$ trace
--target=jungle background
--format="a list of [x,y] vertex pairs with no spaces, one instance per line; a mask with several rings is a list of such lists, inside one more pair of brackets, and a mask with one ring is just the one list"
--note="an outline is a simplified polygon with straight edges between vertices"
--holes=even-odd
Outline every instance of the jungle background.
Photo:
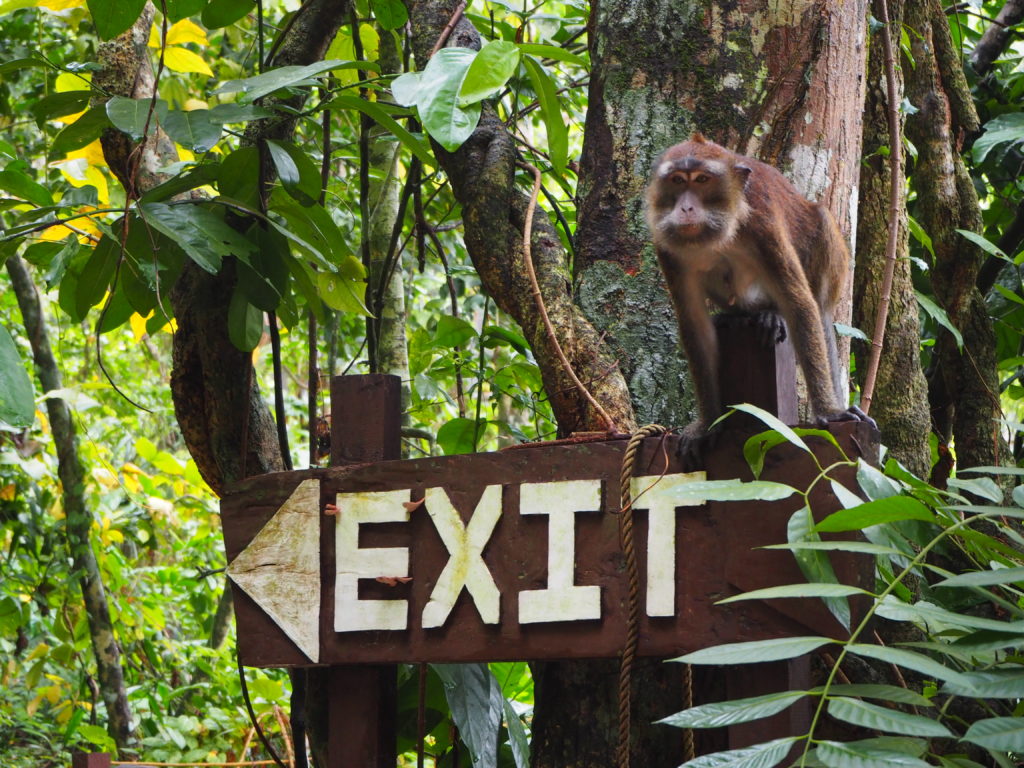
[[[863,687],[812,694],[850,731],[805,737],[802,765],[1011,765],[1024,750],[1021,583],[1021,437],[1024,205],[1023,2],[750,2],[678,0],[575,2],[340,0],[2,0],[0,13],[0,497],[0,752],[8,766],[67,765],[71,749],[103,749],[158,762],[205,762],[270,759],[242,699],[218,518],[217,493],[247,475],[326,463],[331,375],[387,371],[404,380],[404,449],[409,457],[482,451],[609,426],[566,375],[540,317],[524,263],[525,224],[542,296],[569,361],[620,430],[654,421],[680,427],[694,416],[686,369],[643,221],[642,190],[655,155],[693,131],[779,166],[805,195],[829,205],[854,248],[849,302],[839,325],[856,400],[881,302],[890,305],[872,410],[887,446],[882,472],[859,468],[864,498],[843,497],[874,549],[883,674],[842,654],[826,681]],[[608,765],[615,748],[616,666],[612,661],[398,669],[401,764],[472,765]],[[685,727],[762,716],[778,702],[745,703],[653,724],[682,709],[681,678],[658,660],[635,672],[635,764],[679,764]],[[324,763],[316,679],[247,669],[254,718],[282,759],[305,765],[304,741],[288,727],[291,704],[307,712],[310,759]],[[791,522],[788,539],[812,584],[804,593],[843,600],[814,546],[814,533]],[[776,765],[789,744],[731,757],[729,765]],[[427,678],[427,739],[416,738],[419,675]],[[896,256],[891,302],[881,287],[887,248]]]

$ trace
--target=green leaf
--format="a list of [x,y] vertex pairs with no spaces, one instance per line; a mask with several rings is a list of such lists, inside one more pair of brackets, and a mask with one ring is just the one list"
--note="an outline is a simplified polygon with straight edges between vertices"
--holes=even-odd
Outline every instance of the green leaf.
[[902,520],[918,520],[926,522],[933,522],[935,518],[933,512],[917,499],[906,496],[895,496],[863,503],[859,506],[838,511],[826,517],[814,527],[815,531],[826,532],[858,531],[870,526]]
[[[105,235],[92,251],[78,279],[75,294],[75,305],[78,316],[84,317],[90,309],[102,300],[110,284],[121,255],[121,246],[119,242]],[[114,229],[121,230],[118,224]]]
[[750,591],[716,601],[715,604],[723,604],[751,600],[762,600],[786,598],[842,597],[858,594],[871,595],[871,593],[863,589],[836,583],[803,583],[799,584],[782,585]]
[[308,206],[315,204],[320,196],[322,180],[320,170],[301,149],[294,144],[267,140],[266,143],[272,160],[276,168],[283,187],[289,194],[303,205]]
[[1012,263],[1012,259],[996,245],[983,236],[970,230],[961,229],[957,229],[956,232],[969,241],[991,255]]
[[98,138],[110,124],[104,107],[99,106],[91,108],[75,122],[64,127],[56,136],[50,150],[51,155],[60,156],[86,146]]
[[786,737],[749,747],[703,755],[688,761],[678,768],[773,768],[781,762],[789,753],[797,737]]
[[255,244],[225,222],[222,217],[210,209],[191,203],[172,206],[157,202],[140,204],[139,208],[147,223],[173,240],[203,269],[213,274],[219,271],[222,257],[234,256],[245,260],[255,248]]
[[408,22],[408,13],[402,0],[371,0],[370,4],[375,18],[382,29],[390,31],[403,27]]
[[13,338],[4,326],[0,324],[0,426],[20,429],[31,426],[34,421],[35,407],[33,386],[24,366]]
[[1006,698],[1017,699],[1024,698],[1024,667],[999,668],[991,671],[966,672],[954,679],[947,682],[940,692],[956,695],[978,698]]
[[456,418],[446,422],[438,431],[436,441],[446,455],[464,454],[473,452],[476,446],[486,430],[487,422],[483,420],[479,422],[473,419],[463,418]]
[[913,217],[907,216],[908,228],[911,234],[929,253],[934,260],[935,255],[932,240],[930,237]]
[[218,191],[224,196],[236,200],[250,208],[257,209],[260,203],[258,178],[259,168],[259,152],[256,147],[248,146],[237,149],[226,156],[221,163],[217,181]]
[[525,43],[519,43],[518,47],[523,54],[527,54],[542,58],[554,59],[575,64],[582,67],[590,67],[586,59],[563,48],[556,46],[547,44]]
[[497,742],[505,702],[500,686],[485,663],[470,664],[431,664],[444,683],[444,690],[455,725],[459,728],[460,736],[469,748],[473,765],[479,768],[494,768],[496,764],[495,746]]
[[925,655],[902,649],[883,646],[852,643],[847,646],[847,651],[863,657],[871,658],[914,670],[933,679],[945,681],[957,678],[960,673],[948,668],[936,661]]
[[241,98],[249,102],[253,101],[283,88],[309,84],[307,81],[316,76],[332,70],[341,69],[358,69],[379,72],[379,65],[372,62],[357,61],[327,60],[304,66],[285,66],[276,68],[252,77],[228,81],[215,90],[214,93],[241,92]]
[[892,750],[864,747],[853,743],[845,743],[829,741],[818,742],[817,756],[829,768],[930,768],[930,764],[912,755]]
[[836,642],[830,638],[811,636],[792,637],[725,644],[693,652],[671,660],[691,664],[739,664],[756,663],[788,659],[807,654],[825,645]]
[[407,130],[378,103],[369,101],[354,94],[346,93],[340,93],[324,106],[333,109],[339,107],[358,110],[366,114],[394,135],[416,156],[426,165],[433,167],[437,163],[427,142]]
[[464,346],[466,342],[478,335],[473,325],[461,318],[448,315],[441,315],[438,320],[437,326],[431,343],[437,347],[452,348]]
[[923,737],[953,738],[954,734],[936,720],[918,715],[908,714],[851,698],[840,697],[829,700],[828,713],[833,717],[844,722],[870,729]]
[[[114,96],[109,99],[105,105],[106,114],[112,124],[119,130],[129,135],[132,139],[137,141],[143,137],[146,128],[147,118],[150,122],[149,128],[152,132],[158,122],[163,124],[167,115],[167,103],[159,98],[154,106],[151,99],[136,99]],[[152,105],[154,110],[150,117],[150,109]]]
[[932,585],[936,587],[961,587],[970,586],[974,587],[1013,584],[1019,582],[1024,582],[1024,567],[1012,567],[958,574]]
[[974,143],[972,149],[976,163],[982,163],[994,147],[1007,142],[1016,142],[1024,140],[1024,112],[1015,112],[1001,115],[988,122],[983,126],[985,131]]
[[284,219],[288,228],[279,230],[301,248],[314,260],[319,262],[319,266],[329,271],[333,271],[336,264],[353,254],[346,240],[326,209],[318,205],[306,207],[299,205],[287,198],[280,199],[274,196],[271,211]]
[[263,331],[263,313],[247,301],[242,291],[236,288],[232,295],[228,309],[228,323],[229,339],[236,348],[246,352],[253,350],[261,339]]
[[208,29],[216,29],[230,25],[239,20],[255,9],[255,0],[210,0],[202,11],[201,18],[203,25]]
[[173,23],[200,13],[205,7],[207,0],[164,0],[164,6],[166,9],[168,20]]
[[86,0],[97,34],[104,40],[110,40],[131,27],[139,17],[145,5],[146,0]]
[[521,354],[526,354],[529,347],[528,341],[520,334],[505,328],[493,325],[487,325],[483,330],[481,336],[482,342],[484,347],[489,349],[501,346],[508,345],[512,347]]
[[19,170],[9,168],[0,172],[0,189],[14,196],[28,201],[38,206],[44,207],[51,206],[53,202],[52,196],[47,189]]
[[178,110],[170,111],[162,122],[163,127],[169,137],[181,145],[200,153],[209,151],[219,140],[222,130],[222,124],[211,120],[210,111],[202,108],[190,111]]
[[92,95],[91,90],[75,90],[53,93],[47,95],[34,104],[30,109],[37,122],[41,123],[51,119],[74,115],[87,109]]
[[688,501],[733,501],[752,500],[773,501],[787,498],[797,492],[790,485],[769,481],[709,480],[682,484],[675,491],[675,498]]
[[[44,59],[32,57],[25,57],[14,59],[0,64],[0,76],[26,68],[37,67],[48,67],[52,65]],[[30,2],[23,7],[31,7],[35,5],[35,2]]]
[[877,500],[899,495],[901,491],[900,487],[876,468],[862,459],[858,459],[857,468],[857,480],[859,485],[870,500]]
[[748,722],[771,716],[786,709],[799,699],[807,695],[807,691],[789,691],[754,697],[697,706],[669,716],[656,722],[683,728],[713,728]]
[[898,556],[904,554],[894,548],[867,542],[851,541],[829,541],[801,541],[784,544],[768,545],[760,548],[767,549],[780,549],[797,551],[805,550],[842,551],[877,555]]
[[[804,576],[811,582],[834,584],[838,583],[830,558],[824,550],[794,550],[794,557]],[[805,505],[793,513],[787,523],[787,540],[792,543],[804,541],[820,541],[820,535],[813,529],[814,521],[810,509]],[[851,614],[849,603],[843,595],[824,595],[823,602],[844,629],[850,630]]]
[[419,88],[415,102],[424,128],[437,142],[449,152],[453,152],[466,141],[475,129],[480,117],[480,103],[474,103],[462,109],[458,104],[458,95],[467,72],[475,57],[475,52],[465,48],[452,47],[443,49],[433,56],[420,74]]
[[352,280],[338,273],[321,271],[316,276],[318,294],[321,300],[331,309],[365,315],[371,315],[370,311],[365,304],[366,283],[362,280]]
[[116,745],[113,739],[109,735],[104,727],[98,725],[86,724],[78,726],[77,735],[83,738],[89,742],[96,745],[101,749],[112,752],[116,751]]
[[903,621],[911,621],[948,626],[1010,632],[1015,631],[1024,633],[1024,621],[1006,622],[970,614],[955,613],[925,601],[919,601],[910,605],[889,595],[878,607],[879,614],[886,618]]
[[[931,700],[914,691],[897,686],[884,684],[835,684],[828,687],[828,695],[881,699],[890,702],[906,704],[913,706],[926,707],[934,706]],[[823,693],[824,689],[820,687],[813,690],[812,693]]]
[[523,60],[539,100],[543,120],[546,128],[548,148],[553,167],[560,173],[565,173],[568,157],[568,126],[561,113],[556,86],[544,66],[531,56],[526,56]]
[[1006,466],[1007,467],[993,466],[977,466],[961,469],[957,469],[958,474],[969,473],[982,473],[1000,475],[1024,476],[1024,467]]
[[[509,742],[516,768],[530,768],[530,741],[522,721],[508,699],[503,699],[503,711],[509,738]],[[530,687],[532,691],[532,682]]]
[[1001,503],[1003,499],[1003,493],[1001,488],[990,478],[986,477],[969,479],[969,478],[952,477],[947,480],[947,485],[956,490],[970,493],[986,500],[997,503]]
[[838,336],[851,338],[870,343],[870,339],[866,333],[860,329],[846,324],[835,322],[833,324],[835,331]]
[[241,104],[228,103],[217,105],[208,110],[208,118],[212,123],[226,124],[242,123],[264,118],[271,117],[275,114],[272,110],[251,104]]
[[917,291],[915,293],[922,309],[938,323],[942,327],[952,334],[957,343],[958,349],[962,350],[963,344],[963,339],[961,333],[956,329],[945,310],[935,303],[932,299]]
[[729,407],[751,415],[762,421],[769,429],[779,433],[786,441],[809,453],[810,449],[792,428],[788,426],[775,416],[767,411],[751,404],[741,403]]
[[990,749],[1019,752],[1024,751],[1024,718],[1018,717],[997,717],[977,721],[972,724],[962,740],[971,742]]
[[466,73],[459,92],[458,106],[464,108],[473,103],[481,101],[498,93],[515,73],[518,68],[521,54],[518,46],[512,42],[501,40],[494,40],[487,43],[476,55]]

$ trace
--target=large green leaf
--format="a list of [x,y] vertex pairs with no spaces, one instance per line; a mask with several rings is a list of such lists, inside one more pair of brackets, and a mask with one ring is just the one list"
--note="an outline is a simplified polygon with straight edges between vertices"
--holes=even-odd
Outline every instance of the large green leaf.
[[440,315],[437,325],[431,344],[438,347],[451,348],[462,346],[468,341],[478,335],[474,326],[464,319],[448,315]]
[[821,741],[817,748],[817,757],[829,768],[930,768],[930,764],[912,755],[893,750],[868,747],[855,743],[845,743],[829,741]]
[[225,222],[218,213],[196,204],[167,205],[159,202],[143,203],[139,206],[147,223],[175,241],[201,268],[215,275],[219,270],[223,256],[233,256],[247,260],[249,254],[256,248],[255,244]]
[[777,765],[789,754],[793,744],[797,741],[797,737],[786,737],[749,747],[719,752],[697,757],[683,764],[678,768],[773,768]]
[[255,0],[209,0],[202,12],[201,19],[205,27],[209,29],[215,29],[227,26],[239,20],[256,8]]
[[458,104],[458,96],[467,72],[477,53],[467,48],[452,47],[442,49],[431,58],[422,72],[405,74],[395,79],[392,84],[393,95],[399,103],[416,106],[425,130],[443,147],[450,152],[455,151],[471,135],[480,118],[480,106],[477,102],[461,109]]
[[139,17],[145,5],[146,0],[87,0],[87,4],[97,32],[101,39],[110,40],[131,27]]
[[341,274],[333,272],[322,271],[317,273],[316,279],[319,298],[329,307],[333,310],[366,315],[371,315],[370,311],[365,304],[366,282],[361,279],[353,279]]
[[688,501],[730,501],[753,500],[772,501],[788,498],[797,490],[785,484],[768,481],[755,481],[745,482],[738,480],[721,480],[699,481],[681,484],[673,492],[676,499]]
[[530,742],[522,721],[508,699],[503,699],[503,710],[509,738],[509,742],[516,768],[530,768]]
[[962,739],[990,749],[1020,752],[1024,752],[1024,717],[997,717],[977,721],[972,724]]
[[501,40],[494,40],[487,43],[478,53],[470,65],[460,88],[458,104],[463,108],[497,94],[506,84],[518,68],[521,54],[518,46],[512,42]]
[[127,134],[136,141],[142,138],[148,119],[150,132],[155,129],[157,122],[163,124],[166,118],[168,109],[165,100],[158,99],[154,105],[152,99],[136,99],[114,96],[109,99],[105,105],[106,114],[112,124],[119,130]]
[[947,682],[942,688],[942,692],[962,696],[981,698],[1002,698],[1019,699],[1024,698],[1024,667],[1019,666],[988,671],[967,672]]
[[911,605],[889,595],[878,607],[878,615],[897,621],[911,621],[930,624],[941,629],[952,627],[970,628],[1003,632],[1016,632],[1024,634],[1024,621],[1006,622],[972,614],[956,613],[926,601],[918,601]]
[[301,149],[291,142],[279,142],[267,139],[266,144],[282,185],[287,192],[304,206],[314,205],[320,196],[322,180],[320,170]]
[[[77,315],[83,317],[88,313],[89,309],[99,303],[103,298],[109,286],[121,255],[121,246],[119,241],[105,235],[92,251],[78,279],[75,295],[75,303]],[[115,230],[120,231],[120,225],[115,225]]]
[[437,442],[446,455],[466,454],[474,451],[487,426],[486,421],[478,422],[474,419],[462,418],[455,418],[442,425],[437,434]]
[[690,664],[719,664],[723,665],[756,663],[794,658],[811,652],[825,645],[836,642],[829,638],[813,636],[799,636],[719,645],[714,647],[699,650],[672,660]]
[[817,532],[833,532],[858,531],[871,526],[903,520],[918,520],[932,523],[936,519],[930,509],[915,498],[907,496],[895,496],[863,503],[859,506],[838,511],[826,517],[814,527]]
[[304,66],[285,66],[276,68],[252,77],[228,81],[215,90],[215,93],[241,92],[240,98],[250,102],[283,88],[309,84],[310,79],[325,72],[338,69],[358,69],[379,72],[379,65],[372,62],[357,61],[327,60]]
[[[828,688],[828,695],[880,699],[890,702],[900,703],[923,707],[932,707],[933,703],[926,697],[914,691],[897,686],[885,684],[852,684],[834,684]],[[813,692],[818,693],[823,692],[823,688],[816,688]]]
[[46,96],[34,104],[30,109],[37,122],[41,123],[51,119],[74,115],[87,109],[93,93],[89,90],[74,90],[52,93]]
[[259,152],[256,147],[246,146],[237,149],[226,156],[221,163],[217,181],[218,190],[221,194],[254,209],[259,208]]
[[[811,582],[834,584],[838,581],[827,551],[810,549],[811,550],[794,550],[793,555],[804,576]],[[805,505],[792,514],[787,524],[787,539],[792,543],[804,541],[820,541],[820,535],[813,529],[814,521],[810,509]],[[851,612],[848,600],[843,595],[834,594],[821,596],[831,613],[845,629],[850,630]]]
[[552,79],[542,64],[531,56],[524,56],[523,62],[537,94],[546,131],[548,151],[554,168],[560,173],[564,173],[568,157],[568,125],[562,115],[558,98],[557,89]]
[[829,540],[825,541],[801,541],[784,544],[766,545],[762,549],[782,549],[796,551],[807,550],[840,551],[877,555],[898,556],[902,554],[899,550],[889,546],[874,544],[869,542]]
[[497,752],[495,748],[502,719],[504,704],[501,688],[486,663],[471,664],[435,664],[431,666],[443,680],[445,693],[455,725],[459,728],[460,736],[470,750],[471,764],[476,768],[497,768]]
[[60,156],[86,146],[99,137],[110,124],[104,107],[98,106],[90,109],[76,121],[64,127],[56,136],[51,147],[51,155]]
[[53,200],[49,191],[26,174],[13,168],[8,168],[0,172],[0,190],[33,203],[38,206],[45,207],[53,204]]
[[938,721],[926,717],[905,713],[851,698],[840,697],[829,700],[828,713],[839,720],[866,728],[914,736],[927,737],[952,738],[954,734]]
[[844,597],[859,594],[871,595],[871,593],[859,588],[836,583],[804,583],[798,584],[783,585],[750,591],[716,601],[716,605],[751,600],[762,600],[788,598],[838,597]]
[[211,110],[197,109],[192,111],[177,110],[169,111],[162,123],[167,134],[176,142],[199,153],[207,152],[216,144],[220,137],[222,130],[222,124],[211,119]]
[[164,6],[166,10],[168,19],[170,22],[174,23],[183,19],[200,13],[205,7],[207,0],[164,0]]
[[983,162],[989,153],[994,147],[1004,143],[1011,142],[1015,143],[1024,140],[1024,111],[1000,115],[984,125],[984,132],[974,143],[972,149],[975,161],[979,163]]
[[322,268],[328,271],[333,271],[348,257],[353,255],[350,247],[328,211],[320,205],[305,207],[286,197],[274,196],[271,211],[280,216],[286,221],[286,226],[278,229],[295,243]]
[[375,18],[382,29],[387,30],[395,30],[404,26],[408,20],[408,12],[402,0],[369,0]]
[[959,349],[963,349],[963,337],[959,330],[955,327],[950,319],[946,310],[939,306],[934,300],[920,292],[915,291],[918,302],[922,309],[940,325],[953,335]]
[[521,43],[517,45],[523,54],[529,54],[541,58],[550,58],[575,64],[582,67],[587,67],[589,66],[585,58],[563,48],[554,45],[531,43]]
[[150,189],[140,199],[143,203],[163,201],[189,190],[216,182],[220,171],[220,164],[216,162],[204,162],[184,172],[173,176],[165,182]]
[[970,572],[955,575],[933,585],[937,587],[953,587],[1006,585],[1020,582],[1024,582],[1024,567],[1009,567],[990,570]]
[[884,646],[852,643],[847,646],[848,652],[915,670],[933,679],[945,681],[957,678],[960,673],[945,666],[925,655],[903,649]]
[[23,364],[15,342],[5,327],[0,324],[0,427],[22,429],[33,424],[35,410],[33,385]]
[[786,709],[799,699],[807,695],[807,691],[788,691],[747,698],[700,705],[666,717],[656,722],[683,728],[713,728],[748,722],[771,716]]
[[255,348],[262,336],[263,330],[263,313],[247,301],[243,291],[237,288],[232,295],[228,309],[228,323],[229,339],[236,348],[248,352]]

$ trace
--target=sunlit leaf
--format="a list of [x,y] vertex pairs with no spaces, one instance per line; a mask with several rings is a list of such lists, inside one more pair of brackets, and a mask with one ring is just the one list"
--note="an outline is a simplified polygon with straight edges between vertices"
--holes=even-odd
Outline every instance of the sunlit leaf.
[[213,72],[203,58],[194,52],[181,46],[167,46],[164,51],[164,63],[167,68],[173,71],[185,73],[198,73],[213,78]]
[[549,155],[554,168],[561,173],[565,171],[568,157],[568,125],[562,115],[558,99],[557,90],[552,79],[542,64],[530,56],[525,56],[523,61],[541,105],[541,112],[546,130]]
[[683,484],[674,489],[674,496],[679,499],[698,502],[709,501],[733,501],[752,500],[773,501],[787,498],[795,493],[797,490],[786,484],[769,481],[711,480]]
[[885,731],[913,736],[928,737],[950,738],[954,736],[944,725],[930,718],[906,713],[850,698],[839,697],[830,700],[828,704],[828,713],[837,719],[855,725],[876,730]]
[[439,347],[452,348],[462,346],[469,340],[478,335],[473,325],[461,318],[442,314],[439,318],[433,339],[433,344]]
[[825,637],[802,636],[727,644],[699,650],[672,660],[690,664],[743,664],[782,660],[804,655],[835,641]]
[[34,420],[35,407],[33,386],[13,338],[4,326],[0,324],[0,427],[7,427],[19,429],[30,426]]
[[748,722],[771,716],[786,709],[799,699],[807,695],[806,691],[789,691],[754,697],[700,705],[666,717],[656,722],[683,728],[713,728]]
[[678,768],[772,768],[780,763],[789,753],[793,744],[797,741],[797,737],[786,737],[749,747],[713,753],[697,757],[683,764]]
[[52,205],[54,200],[48,190],[21,171],[11,168],[0,171],[0,190],[43,207]]
[[815,526],[815,530],[823,532],[837,532],[861,530],[870,526],[902,520],[916,520],[931,522],[936,518],[930,509],[915,498],[907,496],[895,496],[868,502],[852,508],[840,510],[826,517]]
[[1019,752],[1024,751],[1024,718],[1018,717],[997,717],[977,721],[972,724],[962,739],[991,749]]
[[778,586],[750,591],[716,601],[716,604],[721,604],[751,600],[762,600],[788,598],[838,597],[844,597],[856,594],[872,594],[865,590],[847,585],[832,583],[804,583]]
[[817,756],[829,768],[930,768],[930,764],[912,755],[892,750],[867,747],[852,743],[845,743],[830,741],[821,741],[817,748]]
[[878,645],[871,645],[854,643],[847,646],[847,652],[912,669],[935,680],[947,681],[956,678],[960,673],[945,666],[925,655],[904,649]]
[[242,92],[240,97],[248,101],[253,101],[283,88],[309,84],[310,79],[331,70],[360,68],[372,71],[379,71],[379,66],[371,62],[355,61],[327,60],[304,66],[285,66],[276,68],[252,77],[228,81],[216,89],[213,93]]
[[458,105],[463,108],[473,103],[481,101],[498,93],[506,84],[518,68],[520,59],[520,50],[515,43],[502,40],[495,40],[489,42],[479,51],[467,70],[459,92]]

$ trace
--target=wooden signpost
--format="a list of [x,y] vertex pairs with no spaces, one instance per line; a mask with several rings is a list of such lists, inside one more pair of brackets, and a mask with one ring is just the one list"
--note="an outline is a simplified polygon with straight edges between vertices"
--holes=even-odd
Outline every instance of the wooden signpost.
[[[618,525],[619,474],[626,441],[536,445],[493,453],[398,461],[398,382],[390,376],[336,378],[332,388],[332,468],[256,476],[234,486],[222,499],[223,529],[235,599],[240,657],[246,666],[332,666],[331,766],[394,765],[394,666],[398,662],[453,662],[617,657],[626,639],[627,586]],[[700,479],[751,478],[741,452],[743,435],[727,431],[700,473],[685,473],[676,456],[677,437],[647,438],[638,456],[633,483],[642,592],[639,653],[667,657],[720,643],[811,633],[839,637],[845,632],[817,599],[716,604],[717,600],[740,592],[804,580],[789,552],[756,548],[786,541],[786,522],[801,501],[709,503],[687,488]],[[766,352],[739,335],[722,346],[733,349],[720,376],[729,402],[750,401],[790,419],[795,415],[792,351]],[[819,470],[807,453],[786,444],[770,451],[762,478],[808,488]],[[759,675],[728,675],[729,696],[754,695],[767,685],[806,684],[807,660],[761,666]],[[796,707],[790,713],[729,729],[731,747],[791,733],[802,714]],[[862,423],[835,424],[831,430],[849,457],[877,457],[877,432]],[[842,582],[870,587],[871,562],[850,554],[833,560]],[[824,483],[812,495],[812,507],[819,516],[839,508]],[[822,463],[839,458],[827,441],[810,439]],[[840,480],[855,488],[851,472]]]

